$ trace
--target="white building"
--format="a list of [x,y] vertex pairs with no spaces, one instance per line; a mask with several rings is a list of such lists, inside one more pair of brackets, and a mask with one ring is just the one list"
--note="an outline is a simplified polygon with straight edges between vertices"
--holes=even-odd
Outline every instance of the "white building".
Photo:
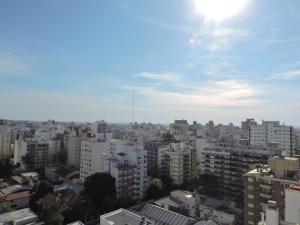
[[[90,139],[81,142],[80,179],[83,181],[89,176],[95,173],[100,172],[109,172],[112,176],[116,178],[116,187],[118,187],[118,179],[119,175],[123,180],[121,174],[133,173],[135,186],[134,188],[138,190],[138,195],[135,196],[135,198],[141,200],[144,196],[146,192],[147,161],[147,153],[143,145],[127,143],[121,140],[115,139],[103,140],[105,139]],[[127,188],[126,186],[132,186],[129,184],[124,186],[123,190]]]
[[37,215],[28,208],[24,208],[26,209],[21,209],[19,210],[6,213],[0,214],[0,224],[6,225],[11,224],[17,225],[32,224],[38,224],[38,222],[39,220]]
[[279,149],[282,149],[285,153],[287,155],[292,155],[295,153],[296,143],[296,136],[295,131],[293,127],[284,125],[280,125],[280,121],[262,121],[262,125],[250,125],[250,145],[253,146],[259,146],[267,148],[271,145],[277,145]]
[[293,223],[300,224],[300,186],[298,185],[294,185],[285,191],[285,221]]
[[106,214],[100,216],[100,225],[121,225],[125,224],[136,225],[154,225],[154,222],[150,220],[146,219],[142,216],[136,213],[132,212],[126,210],[121,208],[121,209],[116,210]]
[[100,172],[105,172],[104,166],[104,162],[105,158],[110,152],[111,148],[110,149],[111,143],[112,142],[94,139],[90,139],[81,142],[80,166],[80,179],[83,181],[89,176],[95,173]]

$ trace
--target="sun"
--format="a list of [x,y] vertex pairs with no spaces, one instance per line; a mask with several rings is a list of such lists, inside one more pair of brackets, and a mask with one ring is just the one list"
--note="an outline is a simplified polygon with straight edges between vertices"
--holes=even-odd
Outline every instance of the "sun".
[[194,2],[196,12],[201,14],[203,16],[208,20],[212,20],[216,22],[219,22],[225,19],[232,17],[236,15],[245,7],[249,0],[193,0]]

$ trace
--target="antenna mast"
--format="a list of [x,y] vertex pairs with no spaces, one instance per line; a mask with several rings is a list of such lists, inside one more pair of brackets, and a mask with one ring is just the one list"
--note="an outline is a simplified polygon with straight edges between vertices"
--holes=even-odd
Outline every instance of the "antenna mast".
[[132,106],[131,119],[133,125],[134,122],[134,111],[135,97],[135,91],[133,88],[132,93]]

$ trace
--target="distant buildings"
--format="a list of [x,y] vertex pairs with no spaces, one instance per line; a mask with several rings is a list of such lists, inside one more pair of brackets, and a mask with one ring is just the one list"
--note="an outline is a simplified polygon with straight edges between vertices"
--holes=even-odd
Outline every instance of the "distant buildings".
[[295,154],[296,144],[296,134],[294,128],[290,126],[282,125],[281,125],[279,121],[262,121],[262,125],[250,125],[250,145],[253,146],[260,146],[266,148],[270,147],[271,146],[276,146],[280,149],[284,151],[287,156],[292,156]]

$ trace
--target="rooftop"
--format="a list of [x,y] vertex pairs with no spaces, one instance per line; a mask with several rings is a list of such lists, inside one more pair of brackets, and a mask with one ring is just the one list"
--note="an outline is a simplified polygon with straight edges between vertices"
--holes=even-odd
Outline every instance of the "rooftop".
[[135,225],[148,225],[155,224],[141,216],[133,212],[131,212],[122,208],[118,210],[116,210],[114,211],[101,216],[100,217],[100,225],[102,225],[104,221],[106,224],[108,223],[112,225],[122,225],[126,224]]
[[300,185],[295,185],[291,186],[288,190],[288,191],[293,192],[299,192],[300,194]]
[[188,217],[182,215],[163,208],[150,204],[146,204],[143,208],[140,213],[147,218],[151,219],[155,221],[155,225],[189,225],[193,224],[197,222],[195,219]]
[[18,224],[28,224],[28,223],[37,221],[38,219],[37,215],[30,210],[29,208],[27,208],[23,209],[14,211],[8,213],[0,214],[0,224],[5,224],[11,222],[18,222]]

